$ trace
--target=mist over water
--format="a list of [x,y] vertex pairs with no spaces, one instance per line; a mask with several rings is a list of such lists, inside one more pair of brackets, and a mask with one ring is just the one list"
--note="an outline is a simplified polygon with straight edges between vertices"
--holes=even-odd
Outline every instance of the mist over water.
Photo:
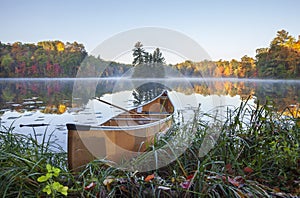
[[[298,107],[300,99],[300,80],[274,80],[260,79],[194,78],[186,78],[170,76],[166,78],[152,78],[142,79],[138,78],[134,79],[124,76],[120,78],[83,78],[79,79],[65,78],[49,79],[51,78],[26,79],[0,79],[0,116],[1,128],[15,127],[15,132],[29,134],[33,132],[32,127],[20,127],[20,124],[50,124],[47,126],[34,128],[41,139],[46,130],[49,134],[54,131],[53,139],[55,140],[66,149],[67,130],[65,124],[71,122],[78,122],[93,125],[97,125],[110,117],[114,113],[119,113],[109,107],[101,106],[97,107],[98,103],[93,102],[90,97],[82,98],[72,96],[74,85],[76,81],[82,81],[95,84],[95,91],[94,96],[110,101],[125,108],[129,108],[135,106],[135,99],[132,95],[133,89],[140,85],[157,83],[157,85],[163,84],[172,94],[174,102],[178,110],[185,111],[193,111],[201,104],[201,111],[205,113],[212,113],[216,107],[220,106],[233,108],[239,106],[240,102],[249,99],[250,104],[254,106],[259,100],[261,105],[268,100],[272,100],[278,111],[280,111],[287,107]],[[88,104],[93,106],[90,106],[93,111],[95,119],[89,120],[78,120],[78,114],[87,115],[89,112]],[[80,105],[76,106],[76,101],[80,101]]]

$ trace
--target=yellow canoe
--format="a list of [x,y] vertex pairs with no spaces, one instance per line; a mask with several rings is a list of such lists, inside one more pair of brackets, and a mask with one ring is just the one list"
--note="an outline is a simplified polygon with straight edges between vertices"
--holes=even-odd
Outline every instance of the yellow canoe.
[[67,124],[68,134],[68,164],[70,170],[75,170],[95,159],[106,159],[118,163],[123,160],[130,159],[142,152],[144,152],[147,147],[153,143],[156,134],[163,133],[169,129],[171,125],[174,112],[174,106],[166,90],[162,94],[147,103],[132,109],[124,111],[101,124],[97,126],[71,124]]

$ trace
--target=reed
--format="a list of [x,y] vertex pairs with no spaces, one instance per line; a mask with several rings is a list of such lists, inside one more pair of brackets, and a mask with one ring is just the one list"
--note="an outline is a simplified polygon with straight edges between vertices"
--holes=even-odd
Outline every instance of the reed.
[[[300,139],[299,118],[276,112],[271,103],[259,104],[251,107],[246,100],[236,109],[227,109],[226,117],[211,124],[203,119],[206,115],[199,111],[191,124],[181,126],[177,125],[172,127],[166,136],[155,141],[155,145],[149,148],[148,152],[140,156],[141,162],[147,164],[145,160],[150,159],[149,163],[160,164],[159,160],[163,160],[161,156],[170,159],[170,153],[176,153],[175,143],[169,140],[174,136],[182,138],[189,145],[181,145],[187,149],[171,163],[166,166],[158,168],[152,171],[142,172],[130,171],[109,166],[106,160],[96,160],[86,165],[82,171],[76,174],[71,173],[66,166],[67,156],[65,152],[52,149],[55,144],[45,137],[42,143],[38,143],[36,137],[14,134],[12,127],[0,133],[0,197],[38,197],[48,195],[42,190],[46,187],[44,183],[38,182],[38,178],[47,173],[46,165],[49,164],[60,169],[59,177],[52,177],[55,181],[68,188],[68,197],[202,197],[261,197],[285,195],[290,196],[300,195],[300,186],[299,182],[300,174]],[[169,148],[169,152],[165,155],[158,153],[162,147]],[[66,196],[61,193],[55,191],[55,197]],[[136,160],[132,166],[138,166],[139,160]],[[193,133],[192,139],[186,139]],[[147,158],[151,155],[157,157]],[[49,196],[54,196],[52,192]]]

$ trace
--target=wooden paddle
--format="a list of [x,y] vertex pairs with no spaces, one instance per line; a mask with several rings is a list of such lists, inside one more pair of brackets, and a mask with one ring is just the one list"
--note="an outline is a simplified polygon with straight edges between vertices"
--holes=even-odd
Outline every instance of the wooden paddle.
[[141,115],[138,113],[134,111],[125,109],[125,108],[119,106],[103,100],[99,98],[95,97],[93,98],[101,102],[114,107],[129,113],[131,114],[135,114],[141,116],[141,117],[149,119],[148,117]]
[[122,110],[129,113],[133,113],[137,114],[137,113],[126,109],[117,105],[111,103],[103,100],[99,98],[95,97],[93,98],[101,102],[114,107]]

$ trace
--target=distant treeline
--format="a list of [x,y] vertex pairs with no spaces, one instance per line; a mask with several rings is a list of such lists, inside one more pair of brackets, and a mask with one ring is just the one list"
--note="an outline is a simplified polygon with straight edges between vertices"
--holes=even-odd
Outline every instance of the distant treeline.
[[[137,48],[137,44],[133,52],[134,64],[127,64],[105,61],[97,57],[88,55],[83,45],[76,42],[70,43],[64,43],[60,41],[43,41],[36,44],[24,44],[20,42],[16,42],[12,44],[5,44],[0,42],[0,77],[75,77],[78,73],[83,77],[102,77],[121,76],[129,69],[138,65],[139,60],[144,57],[145,61],[150,62],[160,59],[165,60],[160,51],[154,51],[153,55],[142,51],[139,54],[137,50],[143,48]],[[213,61],[205,60],[201,62],[193,62],[188,60],[184,62],[169,66],[180,71],[184,76],[201,77],[226,77],[249,78],[300,78],[300,36],[297,40],[286,31],[282,29],[271,42],[269,47],[265,48],[257,49],[255,59],[246,55],[239,60],[233,59],[229,61],[225,60]]]
[[200,75],[207,77],[227,77],[250,78],[300,78],[300,35],[298,40],[291,36],[285,30],[277,31],[277,36],[272,40],[269,47],[265,48],[257,49],[255,58],[248,57],[247,55],[244,56],[239,60],[232,59],[231,61],[224,60],[214,61],[205,61],[194,63],[190,61],[186,61],[177,65],[173,66],[187,76],[194,76],[196,77]]
[[76,42],[72,43],[64,43],[60,41],[43,41],[36,44],[24,44],[20,42],[16,42],[12,44],[6,44],[0,43],[0,76],[3,77],[60,77],[75,76],[78,68],[80,64],[87,54],[83,45]]
[[76,42],[70,43],[64,43],[60,41],[43,41],[36,44],[30,44],[18,42],[11,44],[4,44],[0,42],[0,77],[76,77],[77,73],[82,66],[86,73],[87,72],[89,76],[93,76],[97,77],[97,73],[95,73],[95,68],[104,68],[102,76],[116,76],[124,73],[124,70],[128,70],[128,65],[111,62],[106,62],[98,58],[88,55],[83,45]]

